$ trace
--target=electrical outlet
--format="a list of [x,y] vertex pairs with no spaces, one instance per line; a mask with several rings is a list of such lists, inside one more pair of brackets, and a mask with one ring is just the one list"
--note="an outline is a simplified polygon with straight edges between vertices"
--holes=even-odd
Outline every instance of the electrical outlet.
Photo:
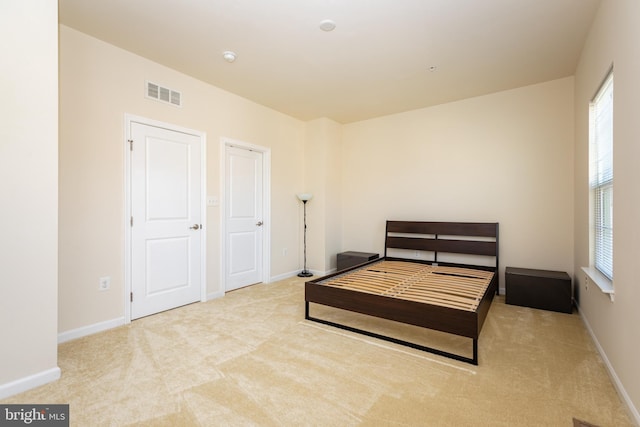
[[110,287],[110,282],[111,280],[109,276],[105,276],[107,277],[101,277],[99,280],[99,290],[104,291],[109,289]]

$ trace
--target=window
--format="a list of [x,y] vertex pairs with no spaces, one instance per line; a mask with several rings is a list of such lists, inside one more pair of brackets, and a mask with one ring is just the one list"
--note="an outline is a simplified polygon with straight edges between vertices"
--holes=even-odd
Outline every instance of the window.
[[593,238],[592,247],[593,266],[609,280],[613,281],[613,73],[610,72],[590,104],[590,112],[589,116],[590,126],[589,132],[590,148],[589,154],[590,166],[590,186],[592,207],[591,230]]

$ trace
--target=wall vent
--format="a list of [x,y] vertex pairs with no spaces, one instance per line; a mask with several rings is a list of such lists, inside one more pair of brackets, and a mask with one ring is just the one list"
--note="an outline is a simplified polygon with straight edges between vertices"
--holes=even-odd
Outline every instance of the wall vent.
[[159,101],[164,102],[180,107],[182,106],[182,97],[180,92],[170,89],[149,81],[146,81],[146,89],[145,93],[147,98],[153,99]]

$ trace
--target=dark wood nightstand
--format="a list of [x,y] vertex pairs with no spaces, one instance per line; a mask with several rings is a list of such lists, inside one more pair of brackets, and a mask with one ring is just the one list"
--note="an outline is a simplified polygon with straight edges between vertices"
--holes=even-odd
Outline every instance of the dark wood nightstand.
[[516,305],[561,312],[568,313],[572,313],[573,309],[573,301],[572,282],[570,277],[566,272],[507,267],[505,272],[506,290],[506,303]]
[[338,271],[379,258],[379,254],[373,253],[361,252],[350,251],[337,254],[337,269]]

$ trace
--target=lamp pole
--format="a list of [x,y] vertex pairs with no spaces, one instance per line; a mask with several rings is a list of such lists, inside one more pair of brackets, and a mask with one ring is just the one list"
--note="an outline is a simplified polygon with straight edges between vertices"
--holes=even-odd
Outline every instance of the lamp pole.
[[302,193],[297,195],[299,199],[303,202],[303,212],[304,212],[303,216],[304,220],[303,219],[304,225],[303,237],[304,247],[304,266],[302,271],[298,275],[298,277],[310,277],[314,275],[307,270],[306,261],[306,233],[307,229],[306,220],[306,205],[308,201],[312,198],[312,195],[307,193]]

